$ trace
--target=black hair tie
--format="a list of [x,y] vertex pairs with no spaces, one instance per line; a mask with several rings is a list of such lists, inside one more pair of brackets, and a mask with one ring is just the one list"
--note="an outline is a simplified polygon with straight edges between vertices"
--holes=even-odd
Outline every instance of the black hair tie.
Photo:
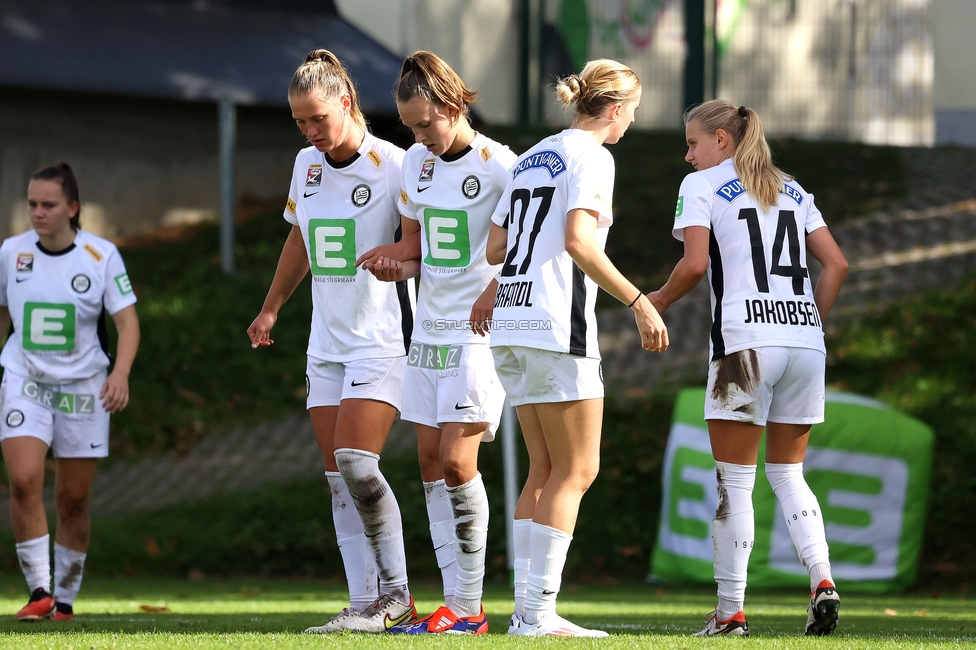
[[748,112],[745,106],[740,106],[738,109],[738,115],[744,119],[748,117]]

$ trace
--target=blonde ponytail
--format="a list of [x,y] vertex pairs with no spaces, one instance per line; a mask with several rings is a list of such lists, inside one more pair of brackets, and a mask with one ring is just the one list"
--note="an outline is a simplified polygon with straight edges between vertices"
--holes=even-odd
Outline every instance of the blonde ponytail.
[[288,92],[289,96],[317,94],[325,101],[337,100],[344,94],[350,94],[350,116],[356,125],[366,131],[366,121],[361,109],[355,85],[343,65],[333,53],[325,49],[318,49],[309,53],[293,75]]
[[783,189],[785,181],[792,179],[772,163],[772,156],[759,115],[753,109],[742,106],[737,108],[725,100],[711,100],[688,110],[683,119],[686,126],[692,121],[696,121],[702,130],[711,136],[720,128],[728,133],[735,147],[733,160],[736,172],[744,188],[760,205],[765,212],[778,202],[778,193]]

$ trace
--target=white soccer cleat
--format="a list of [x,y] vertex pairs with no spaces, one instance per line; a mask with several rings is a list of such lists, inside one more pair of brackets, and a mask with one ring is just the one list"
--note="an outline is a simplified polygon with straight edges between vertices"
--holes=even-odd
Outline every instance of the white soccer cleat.
[[326,623],[320,626],[315,626],[307,628],[304,632],[311,634],[319,634],[338,633],[344,631],[346,622],[361,615],[360,611],[350,608],[345,608]]
[[711,636],[716,635],[739,636],[749,636],[749,627],[745,616],[742,611],[738,612],[726,621],[719,621],[717,617],[717,610],[711,612],[705,617],[706,625],[702,630],[692,635],[695,636]]
[[839,612],[840,600],[839,596],[834,585],[827,580],[823,580],[812,595],[808,609],[808,617],[805,629],[805,635],[827,636],[831,634],[835,629],[840,618]]
[[554,613],[551,613],[535,624],[530,624],[517,614],[513,614],[510,623],[508,634],[535,637],[575,637],[604,638],[609,636],[607,632],[600,630],[587,629],[573,623]]
[[344,623],[344,630],[356,632],[385,633],[395,626],[407,624],[416,620],[417,614],[412,595],[408,604],[403,604],[390,594],[383,594],[359,615],[351,618]]

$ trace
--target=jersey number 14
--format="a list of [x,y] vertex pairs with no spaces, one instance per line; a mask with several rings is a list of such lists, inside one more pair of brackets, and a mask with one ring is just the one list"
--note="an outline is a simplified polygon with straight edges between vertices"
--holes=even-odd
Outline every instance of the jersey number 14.
[[[799,235],[794,212],[789,210],[781,210],[778,214],[777,227],[772,250],[773,262],[768,274],[792,278],[792,287],[795,295],[804,295],[804,279],[808,277],[808,269],[803,267],[801,261]],[[742,208],[737,219],[746,221],[750,238],[753,267],[757,286],[759,293],[769,293],[769,288],[765,253],[758,213],[755,208]],[[779,264],[786,243],[788,247],[790,264],[786,266]]]

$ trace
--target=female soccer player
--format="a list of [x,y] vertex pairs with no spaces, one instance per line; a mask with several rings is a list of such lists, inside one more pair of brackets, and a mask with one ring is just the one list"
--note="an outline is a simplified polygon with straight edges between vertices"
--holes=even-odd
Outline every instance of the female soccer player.
[[[97,461],[108,456],[109,414],[124,409],[129,399],[128,377],[139,345],[140,331],[135,305],[136,298],[118,250],[112,243],[81,230],[78,184],[71,168],[63,162],[35,171],[28,186],[28,204],[32,230],[4,241],[0,251],[0,332],[14,326],[0,356],[5,371],[0,389],[0,443],[10,482],[12,523],[18,558],[30,590],[30,602],[15,615],[20,621],[74,620],[73,604],[80,587],[90,535],[89,494]],[[51,595],[50,540],[42,496],[47,449],[51,447],[55,460],[55,496],[58,518],[54,547],[54,591]],[[111,374],[105,329],[105,311],[111,315],[118,331],[117,355]]]
[[366,127],[354,85],[338,59],[325,49],[311,52],[293,75],[288,97],[295,123],[312,145],[298,153],[284,217],[292,226],[261,312],[247,330],[253,349],[273,344],[270,334],[280,309],[310,270],[312,275],[313,313],[306,374],[307,404],[331,489],[333,516],[350,592],[350,606],[324,625],[306,630],[313,633],[337,632],[346,629],[384,633],[389,625],[412,621],[417,615],[408,589],[400,512],[393,492],[378,468],[378,459],[400,404],[406,356],[401,311],[410,312],[401,286],[382,282],[354,266],[358,254],[379,245],[393,243],[399,224],[397,201],[403,150],[370,134]]
[[668,346],[667,328],[647,298],[617,270],[603,251],[612,217],[614,161],[604,145],[618,142],[632,122],[641,97],[640,81],[631,69],[613,60],[590,61],[580,74],[562,79],[557,86],[558,98],[576,109],[572,127],[540,142],[518,158],[510,181],[492,219],[487,256],[489,263],[503,263],[494,306],[492,346],[496,369],[512,404],[516,407],[530,459],[530,470],[515,513],[515,610],[508,633],[533,636],[606,636],[606,632],[584,629],[555,614],[555,603],[582,496],[598,473],[604,391],[594,310],[597,285],[634,310],[644,349],[663,352]]
[[[831,311],[847,272],[847,263],[812,199],[797,182],[774,166],[760,119],[754,110],[714,99],[689,110],[684,119],[688,149],[685,159],[696,169],[680,186],[673,234],[684,243],[684,254],[665,286],[648,296],[661,313],[692,288],[708,270],[713,311],[705,414],[715,462],[719,503],[713,523],[714,561],[719,603],[699,635],[749,635],[748,623],[743,612],[748,560],[754,543],[754,515],[752,501],[759,443],[765,426],[767,434],[765,471],[783,511],[797,552],[810,574],[812,592],[805,631],[809,635],[830,635],[839,620],[839,597],[833,584],[820,506],[803,478],[802,464],[812,424],[824,421],[825,353],[822,320]],[[824,266],[814,291],[807,268],[807,251]]]
[[[392,630],[412,634],[441,633],[481,634],[487,631],[487,621],[481,604],[489,512],[486,492],[477,465],[480,442],[494,439],[505,394],[496,374],[484,322],[491,318],[498,269],[486,262],[485,251],[492,214],[505,187],[515,156],[508,148],[474,131],[468,122],[468,106],[478,100],[448,64],[431,52],[419,51],[405,60],[393,92],[402,122],[413,131],[416,141],[404,158],[400,211],[404,218],[404,235],[422,232],[419,260],[406,264],[393,279],[422,274],[418,308],[405,378],[403,418],[416,423],[419,453],[435,552],[444,577],[445,606],[414,624]],[[374,270],[381,272],[388,265],[380,264]]]

